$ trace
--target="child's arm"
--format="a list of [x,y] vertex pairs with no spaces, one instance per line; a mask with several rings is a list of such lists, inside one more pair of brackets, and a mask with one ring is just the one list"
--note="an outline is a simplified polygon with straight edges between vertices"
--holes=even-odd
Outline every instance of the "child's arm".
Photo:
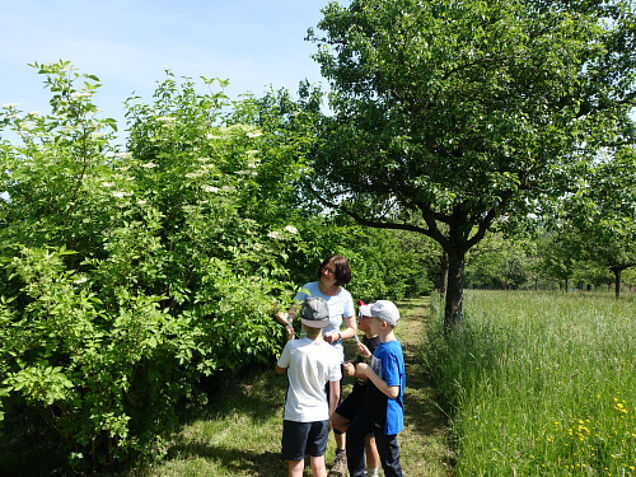
[[355,366],[352,362],[348,361],[343,364],[343,366],[344,376],[351,377],[355,377]]
[[289,366],[290,358],[290,352],[289,348],[291,344],[288,342],[283,349],[282,353],[277,362],[275,368],[276,373],[280,374],[284,374]]
[[365,363],[358,363],[356,366],[356,373],[366,377],[384,394],[391,399],[395,399],[399,396],[400,386],[390,386],[375,373],[372,368]]
[[332,427],[332,418],[334,414],[338,404],[340,396],[340,388],[339,381],[330,381],[329,384],[330,388],[329,405],[330,427]]

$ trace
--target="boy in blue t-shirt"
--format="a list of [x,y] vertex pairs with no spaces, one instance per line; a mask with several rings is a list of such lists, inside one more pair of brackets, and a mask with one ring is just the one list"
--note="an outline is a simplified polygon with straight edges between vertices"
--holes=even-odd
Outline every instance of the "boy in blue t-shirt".
[[390,477],[402,476],[397,435],[403,428],[403,397],[405,386],[405,369],[401,345],[392,331],[400,319],[399,309],[391,302],[386,300],[379,300],[371,306],[371,320],[368,327],[380,337],[380,343],[373,354],[369,364],[363,363],[356,364],[356,375],[367,377],[367,386],[363,411],[357,414],[348,428],[346,442],[347,461],[350,477],[364,477],[364,438],[369,432],[373,432],[385,476]]

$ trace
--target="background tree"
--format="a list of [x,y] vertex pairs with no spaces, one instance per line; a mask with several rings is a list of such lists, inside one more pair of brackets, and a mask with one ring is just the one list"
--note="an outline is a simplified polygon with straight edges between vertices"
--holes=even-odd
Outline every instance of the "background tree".
[[466,287],[514,289],[521,287],[529,278],[529,260],[525,244],[506,237],[505,234],[489,232],[483,240],[469,251],[466,258]]
[[565,227],[562,227],[557,230],[539,239],[538,247],[539,261],[538,267],[541,275],[545,278],[557,281],[560,287],[564,292],[568,292],[570,285],[570,281],[576,271],[580,267],[581,255],[581,242],[574,229]]
[[613,156],[600,158],[581,179],[581,184],[576,194],[566,198],[566,214],[577,229],[582,241],[581,245],[585,258],[611,271],[614,276],[615,296],[620,297],[621,275],[623,271],[636,265],[636,150],[633,146],[619,149]]
[[322,145],[316,150],[314,167],[319,178],[312,185],[316,195],[329,205],[372,227],[409,230],[425,234],[437,241],[449,258],[449,277],[444,320],[446,333],[461,325],[465,252],[480,241],[497,217],[505,217],[510,226],[528,216],[541,198],[554,197],[571,185],[576,165],[586,161],[601,144],[622,139],[614,133],[630,120],[627,114],[635,102],[634,9],[629,0],[607,2],[522,0],[452,2],[447,0],[354,0],[347,8],[331,2],[318,26],[325,34],[309,31],[308,38],[319,46],[315,57],[332,89],[330,100],[333,116],[325,120]]

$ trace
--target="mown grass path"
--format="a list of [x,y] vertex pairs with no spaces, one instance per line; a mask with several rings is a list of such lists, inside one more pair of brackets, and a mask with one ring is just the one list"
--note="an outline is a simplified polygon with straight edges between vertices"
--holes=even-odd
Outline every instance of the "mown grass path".
[[422,346],[425,346],[425,337],[426,325],[430,319],[427,300],[418,299],[400,303],[402,318],[396,330],[396,334],[403,347],[407,378],[404,402],[405,408],[405,429],[399,436],[399,440],[402,464],[405,476],[430,477],[452,476],[452,464],[453,456],[449,447],[447,419],[436,404],[436,391],[426,379],[422,367],[421,358]]
[[[286,378],[275,374],[272,369],[254,369],[242,376],[219,383],[219,392],[212,398],[207,410],[199,414],[170,439],[167,458],[157,465],[132,470],[128,475],[153,476],[275,477],[287,475],[287,466],[280,456],[280,443]],[[403,317],[395,332],[403,346],[407,376],[407,387],[405,395],[405,429],[399,437],[404,475],[411,477],[446,477],[452,475],[452,454],[448,446],[446,418],[435,403],[435,390],[427,382],[423,374],[420,358],[428,319],[428,300],[416,299],[398,303]],[[333,460],[334,442],[330,436],[327,454],[328,463]],[[346,356],[351,359],[354,353],[348,346]],[[345,395],[350,389],[349,383],[345,388]],[[305,475],[311,475],[310,469],[306,469]]]

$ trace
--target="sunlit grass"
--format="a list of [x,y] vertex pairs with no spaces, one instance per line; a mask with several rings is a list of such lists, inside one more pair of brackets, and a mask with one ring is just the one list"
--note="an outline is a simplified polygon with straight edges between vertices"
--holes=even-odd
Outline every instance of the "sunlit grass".
[[607,297],[522,292],[484,292],[468,291],[465,297],[464,333],[460,337],[445,341],[438,326],[432,330],[431,346],[426,356],[428,367],[439,386],[452,419],[452,428],[456,443],[457,465],[455,471],[458,476],[542,475],[549,476],[636,476],[636,307],[631,300],[617,300]]

